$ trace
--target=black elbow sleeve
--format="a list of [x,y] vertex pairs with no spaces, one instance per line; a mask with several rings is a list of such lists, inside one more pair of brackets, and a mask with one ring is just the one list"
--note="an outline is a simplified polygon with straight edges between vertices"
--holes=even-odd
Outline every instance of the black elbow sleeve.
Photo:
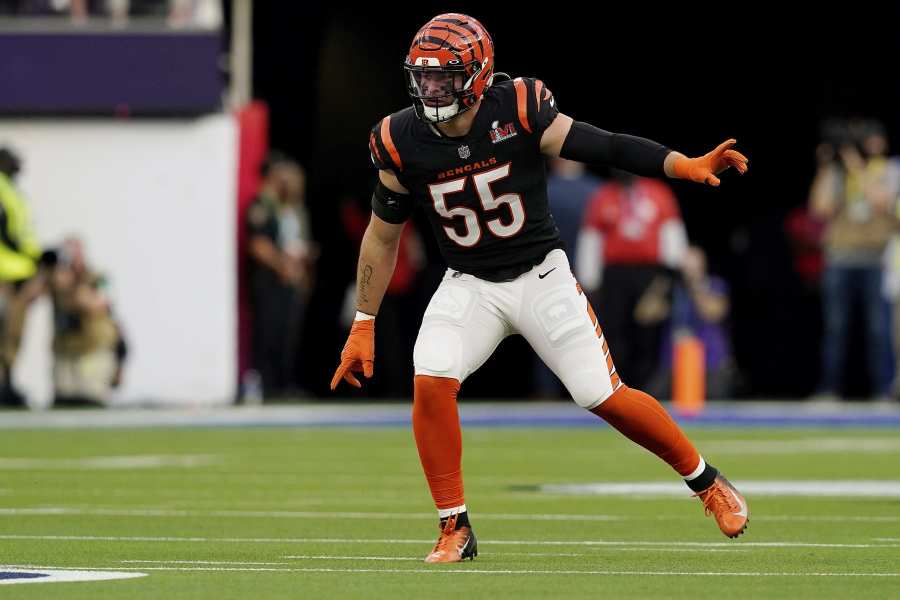
[[647,139],[629,135],[608,132],[587,123],[575,121],[572,125],[560,151],[560,157],[568,159],[593,164],[602,164],[628,171],[637,175],[649,177],[665,177],[664,162],[670,150],[666,147]]
[[379,181],[377,184],[372,197],[372,207],[373,211],[378,217],[387,222],[393,224],[402,224],[408,219],[412,212],[413,204],[410,194],[403,194],[392,191]]

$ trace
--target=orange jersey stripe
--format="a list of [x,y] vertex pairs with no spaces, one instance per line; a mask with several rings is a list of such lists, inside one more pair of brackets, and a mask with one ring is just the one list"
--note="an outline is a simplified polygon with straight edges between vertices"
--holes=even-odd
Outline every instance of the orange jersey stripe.
[[375,157],[379,162],[383,162],[382,158],[375,139],[374,133],[370,133],[370,143],[369,141],[370,150]]
[[528,123],[527,112],[527,92],[525,82],[520,78],[516,78],[514,81],[514,85],[517,97],[518,115],[522,127],[529,133],[531,133],[531,129]]
[[383,119],[381,127],[381,136],[383,144],[388,151],[393,161],[399,170],[402,170],[402,163],[396,147],[393,142],[390,131],[390,123],[391,117],[389,115]]

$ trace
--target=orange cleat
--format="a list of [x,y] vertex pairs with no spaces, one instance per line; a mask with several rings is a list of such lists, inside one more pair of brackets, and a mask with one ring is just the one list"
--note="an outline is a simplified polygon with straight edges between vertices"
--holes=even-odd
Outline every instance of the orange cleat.
[[745,499],[723,475],[719,474],[708,488],[696,494],[703,503],[706,515],[713,514],[720,529],[725,535],[731,538],[736,538],[744,532],[749,521],[749,508]]
[[471,528],[465,526],[455,529],[457,515],[451,515],[441,529],[441,533],[432,551],[425,559],[424,563],[448,563],[459,562],[467,558],[471,560],[477,556],[477,540]]

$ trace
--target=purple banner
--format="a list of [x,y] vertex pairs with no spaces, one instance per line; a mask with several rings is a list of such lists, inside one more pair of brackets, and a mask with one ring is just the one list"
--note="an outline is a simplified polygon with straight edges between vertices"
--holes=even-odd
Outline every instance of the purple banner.
[[0,114],[192,114],[216,111],[220,108],[225,81],[219,62],[222,51],[221,33],[217,31],[164,32],[78,33],[0,32]]

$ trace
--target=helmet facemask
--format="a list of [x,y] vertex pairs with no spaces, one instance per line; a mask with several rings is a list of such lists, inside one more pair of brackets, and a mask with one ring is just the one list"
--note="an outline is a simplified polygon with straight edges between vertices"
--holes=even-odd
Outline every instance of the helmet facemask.
[[[441,66],[437,60],[432,59],[437,65],[412,65],[407,62],[404,67],[407,78],[408,93],[413,102],[416,115],[421,119],[427,122],[435,123],[448,121],[474,106],[476,100],[472,84],[484,66],[476,62],[467,64]],[[421,58],[422,63],[431,62]]]

